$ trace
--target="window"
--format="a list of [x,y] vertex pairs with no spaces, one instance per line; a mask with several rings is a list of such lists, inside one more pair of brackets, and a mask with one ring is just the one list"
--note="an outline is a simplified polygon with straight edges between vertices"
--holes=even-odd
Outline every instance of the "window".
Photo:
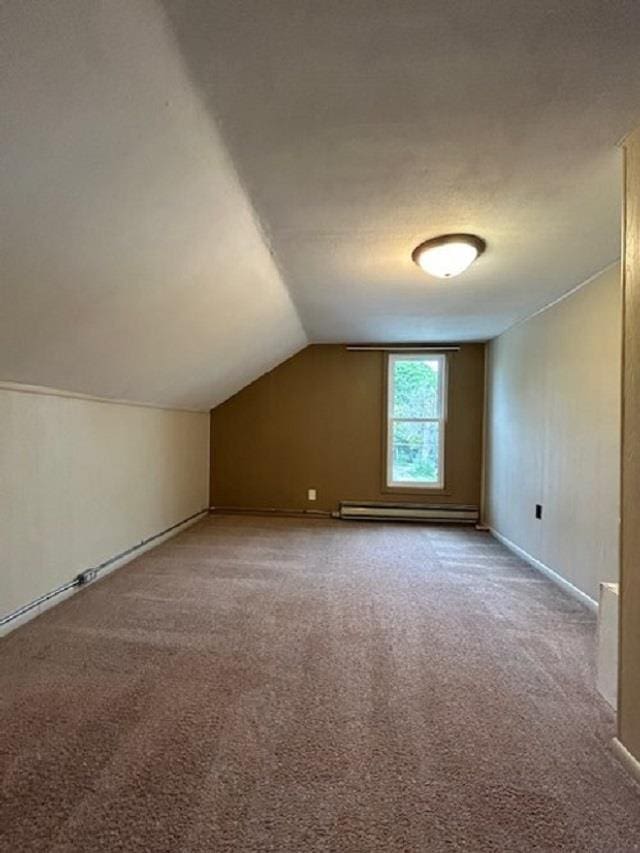
[[446,373],[446,356],[439,354],[393,354],[389,356],[388,369],[387,458],[387,487],[427,488],[444,488],[444,433],[445,429],[447,380]]

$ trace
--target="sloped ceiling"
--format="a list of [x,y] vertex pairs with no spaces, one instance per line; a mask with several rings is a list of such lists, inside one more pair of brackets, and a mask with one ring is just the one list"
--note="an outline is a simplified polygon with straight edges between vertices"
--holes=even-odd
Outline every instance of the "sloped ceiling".
[[[640,4],[635,0],[528,0],[272,0],[61,0],[39,3],[3,0],[0,15],[2,149],[0,153],[0,380],[36,384],[102,396],[203,409],[217,403],[309,342],[316,341],[485,340],[592,275],[619,255],[620,155],[615,142],[640,120]],[[488,241],[488,251],[463,277],[446,283],[429,279],[410,262],[410,250],[424,238],[452,230],[476,231]]]
[[2,4],[0,97],[3,132],[1,158],[0,380],[40,385],[106,397],[205,409],[223,399],[305,345],[308,339],[214,125],[190,82],[161,9],[151,2],[116,0],[100,3],[77,0],[35,3],[11,2]]
[[[616,144],[640,119],[640,2],[634,0],[275,0],[163,0],[193,77],[220,124],[239,171],[269,234],[308,333],[315,341],[484,339],[494,335],[602,269],[619,256],[621,160]],[[425,238],[452,231],[472,231],[487,239],[488,251],[465,275],[445,283],[428,278],[411,262],[410,251]]]

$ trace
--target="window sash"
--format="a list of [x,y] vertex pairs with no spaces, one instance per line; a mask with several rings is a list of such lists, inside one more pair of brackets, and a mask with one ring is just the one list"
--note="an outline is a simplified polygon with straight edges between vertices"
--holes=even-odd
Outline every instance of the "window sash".
[[395,422],[418,422],[416,423],[435,422],[439,423],[442,421],[442,417],[422,418],[391,417],[390,419]]
[[[390,488],[413,489],[429,489],[440,490],[444,488],[444,472],[445,430],[447,403],[447,359],[444,354],[430,355],[426,358],[424,354],[396,354],[389,354],[388,361],[386,454],[386,485]],[[438,433],[438,476],[436,482],[422,481],[394,480],[393,475],[393,439],[395,423],[435,423],[439,424]],[[395,391],[394,383],[395,375],[395,362],[408,360],[425,361],[439,361],[438,380],[438,417],[394,417]]]

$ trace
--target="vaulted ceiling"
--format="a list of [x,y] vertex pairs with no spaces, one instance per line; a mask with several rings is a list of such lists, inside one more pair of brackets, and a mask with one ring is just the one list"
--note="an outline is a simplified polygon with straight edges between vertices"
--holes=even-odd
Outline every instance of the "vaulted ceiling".
[[[640,7],[635,0],[530,0],[518,4],[510,0],[115,0],[105,3],[67,0],[38,4],[7,0],[2,5],[0,98],[3,135],[1,164],[0,380],[44,385],[108,397],[203,408],[215,404],[310,341],[430,341],[487,339],[591,276],[619,256],[620,137],[640,121]],[[485,237],[489,250],[465,275],[446,283],[427,278],[410,260],[411,249],[426,237],[463,229]]]
[[225,398],[308,343],[299,317],[214,123],[193,87],[161,10],[151,2],[116,0],[100,3],[78,0],[32,3],[10,0],[0,30],[0,53],[5,60],[0,80],[1,119],[3,126],[0,180],[1,238],[0,380],[41,385],[106,397],[205,409]]
[[[640,4],[635,0],[403,0],[164,0],[183,54],[212,114],[216,115],[243,180],[274,247],[305,326],[313,340],[439,341],[489,338],[597,272],[619,256],[621,172],[617,142],[640,118]],[[462,277],[445,283],[425,277],[411,261],[411,250],[425,238],[453,231],[476,232],[487,240],[488,252]]]

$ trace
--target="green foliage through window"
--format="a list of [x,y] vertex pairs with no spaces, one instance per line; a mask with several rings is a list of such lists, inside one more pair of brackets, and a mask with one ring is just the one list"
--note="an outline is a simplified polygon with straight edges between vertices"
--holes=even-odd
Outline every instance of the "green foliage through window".
[[394,364],[394,371],[393,384],[394,389],[393,416],[399,418],[429,418],[438,417],[438,377],[439,361],[397,360]]
[[438,358],[394,358],[391,363],[393,372],[391,387],[393,395],[390,407],[391,424],[390,447],[391,479],[393,483],[436,484],[440,481],[440,468],[441,392],[441,372],[443,361]]

